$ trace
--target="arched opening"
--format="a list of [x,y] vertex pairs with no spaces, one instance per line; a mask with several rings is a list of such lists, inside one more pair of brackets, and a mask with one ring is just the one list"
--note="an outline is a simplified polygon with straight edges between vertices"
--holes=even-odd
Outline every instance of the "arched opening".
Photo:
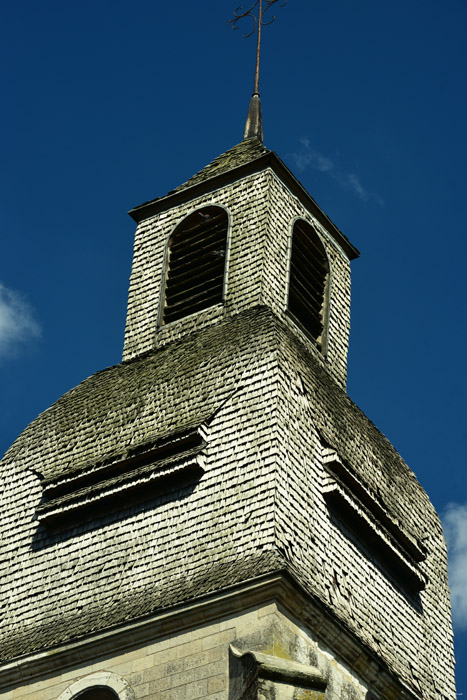
[[77,695],[75,697],[73,700],[118,700],[118,695],[112,690],[108,688],[104,687],[93,687],[83,691]]
[[325,248],[319,236],[310,224],[300,218],[293,226],[288,301],[288,309],[290,313],[315,341],[320,349],[324,351],[324,342],[327,312],[329,277],[330,268]]
[[194,212],[183,220],[172,233],[168,243],[164,298],[161,323],[165,324],[175,321],[223,301],[224,277],[227,243],[228,221],[227,211],[217,206],[207,206]]
[[58,700],[134,700],[134,693],[129,684],[123,677],[108,671],[99,671],[81,678],[73,683],[59,696]]

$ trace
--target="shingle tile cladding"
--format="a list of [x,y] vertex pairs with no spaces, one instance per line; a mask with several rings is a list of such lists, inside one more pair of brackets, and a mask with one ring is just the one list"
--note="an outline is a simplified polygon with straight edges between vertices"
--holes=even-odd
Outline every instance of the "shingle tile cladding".
[[[249,139],[241,142],[227,151],[221,154],[198,172],[176,188],[167,194],[169,196],[178,193],[200,184],[217,176],[229,173],[236,168],[250,163],[259,157],[274,153],[268,149],[258,139]],[[129,213],[137,212],[141,209],[149,207],[147,206],[166,198],[162,197],[146,202],[133,210]],[[136,220],[140,217],[135,216]]]
[[[0,624],[0,652],[4,660],[47,648],[269,572],[285,569],[422,698],[454,698],[453,663],[445,545],[439,520],[419,482],[387,440],[350,400],[345,391],[350,299],[349,247],[323,215],[301,195],[263,146],[245,142],[212,163],[175,193],[148,205],[147,218],[140,211],[128,305],[124,361],[85,380],[37,418],[14,443],[1,462],[2,489],[0,507],[2,617]],[[43,484],[124,459],[161,440],[198,428],[204,440],[200,455],[204,472],[199,482],[169,493],[153,494],[147,502],[124,506],[121,510],[52,534],[37,523]],[[208,202],[227,207],[231,222],[225,303],[157,330],[157,315],[166,237],[186,214]],[[421,543],[427,557],[417,565],[427,584],[419,594],[409,593],[386,566],[327,508],[323,492],[329,478],[323,461],[329,452],[334,453],[409,540]],[[288,251],[292,220],[304,217],[316,227],[326,246],[332,270],[328,358],[324,358],[285,313]]]
[[[444,542],[439,521],[424,491],[393,447],[345,394],[291,330],[268,308],[255,308],[132,361],[99,372],[69,392],[28,427],[8,451],[2,463],[3,497],[1,519],[3,551],[2,589],[8,593],[3,613],[1,650],[5,659],[68,640],[274,569],[288,567],[307,590],[329,606],[341,620],[414,688],[414,672],[426,697],[437,697],[432,690],[451,697],[443,679],[450,663],[450,635]],[[41,497],[40,478],[84,468],[94,460],[122,454],[141,443],[202,422],[208,435],[204,476],[195,490],[104,518],[93,527],[83,524],[60,538],[38,533],[34,514]],[[321,447],[323,439],[335,449],[410,536],[424,539],[428,557],[419,566],[429,581],[418,602],[413,600],[347,537],[343,537],[324,506],[321,490],[323,478]]]
[[[129,359],[194,330],[216,323],[224,316],[236,313],[258,304],[268,305],[279,314],[283,314],[287,305],[288,264],[291,230],[294,220],[301,217],[309,221],[324,240],[332,271],[331,278],[327,357],[316,354],[341,385],[345,387],[350,319],[350,259],[359,253],[319,208],[274,153],[253,139],[237,146],[221,156],[186,183],[181,190],[137,208],[132,212],[139,223],[135,236],[134,255],[129,293],[123,359]],[[157,329],[161,303],[160,292],[164,271],[166,242],[177,225],[197,208],[213,204],[226,207],[230,218],[226,292],[222,308],[215,307],[183,320],[172,327]]]
[[187,181],[175,189],[176,192],[186,189],[216,176],[230,171],[235,168],[245,164],[261,156],[272,152],[268,149],[257,139],[248,139],[241,142],[231,149],[217,157],[209,164],[193,176]]
[[244,358],[242,340],[237,334],[237,325],[211,327],[208,331],[175,342],[141,358],[106,369],[90,377],[59,399],[57,403],[42,414],[26,429],[6,454],[5,458],[28,464],[46,479],[92,467],[97,463],[125,458],[135,448],[196,427],[208,419],[235,389],[244,369],[243,363],[236,358]]

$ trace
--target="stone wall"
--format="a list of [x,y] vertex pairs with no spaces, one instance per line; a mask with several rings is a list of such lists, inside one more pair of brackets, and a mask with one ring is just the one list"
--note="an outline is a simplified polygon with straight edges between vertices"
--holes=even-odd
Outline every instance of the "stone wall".
[[[187,629],[182,629],[170,636],[160,635],[147,644],[128,646],[125,650],[106,654],[97,644],[95,658],[91,661],[80,661],[80,647],[76,648],[76,663],[54,672],[53,653],[50,654],[52,670],[15,687],[5,687],[0,692],[1,700],[71,700],[77,693],[94,686],[103,685],[115,690],[121,700],[240,700],[233,691],[235,670],[231,649],[238,654],[256,652],[266,655],[289,673],[289,677],[277,683],[273,680],[263,686],[264,700],[272,700],[276,696],[275,689],[281,689],[283,694],[278,696],[298,700],[324,698],[323,690],[326,686],[326,700],[364,700],[367,696],[368,687],[359,677],[359,673],[338,660],[323,643],[318,640],[306,626],[293,619],[274,603],[259,606]],[[304,689],[303,671],[313,671],[318,683],[313,691],[313,678]],[[111,641],[107,640],[106,645],[111,647]]]

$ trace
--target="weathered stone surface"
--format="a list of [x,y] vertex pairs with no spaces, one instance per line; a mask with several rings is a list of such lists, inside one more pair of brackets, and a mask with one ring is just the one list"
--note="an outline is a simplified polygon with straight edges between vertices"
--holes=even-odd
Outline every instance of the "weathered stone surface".
[[[3,687],[1,694],[2,700],[72,700],[78,693],[101,684],[113,689],[118,693],[119,700],[177,700],[189,698],[202,698],[206,700],[250,700],[252,695],[233,695],[236,687],[229,672],[232,668],[229,653],[230,645],[236,646],[240,654],[248,654],[251,646],[255,646],[254,658],[260,660],[266,658],[274,669],[289,671],[279,681],[279,675],[258,678],[260,682],[249,687],[257,691],[256,698],[263,700],[322,700],[326,697],[335,700],[369,700],[368,683],[362,683],[357,672],[334,658],[305,625],[288,617],[274,605],[262,605],[249,608],[232,616],[222,616],[208,623],[201,620],[197,626],[169,635],[159,634],[150,644],[130,646],[126,649],[107,654],[100,653],[90,662],[76,661],[57,673],[27,680],[19,687]],[[370,687],[377,689],[379,700],[411,700],[415,697],[401,689],[396,697],[376,680]],[[306,679],[302,685],[293,677],[296,670]]]
[[229,678],[229,700],[306,700],[325,700],[324,692],[327,686],[327,681],[317,667],[299,663],[295,661],[254,651],[240,651],[231,646],[230,651]]

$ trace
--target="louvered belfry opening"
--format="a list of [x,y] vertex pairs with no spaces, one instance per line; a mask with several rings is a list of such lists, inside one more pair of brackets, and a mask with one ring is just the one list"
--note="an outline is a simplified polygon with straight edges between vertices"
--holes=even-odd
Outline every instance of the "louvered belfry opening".
[[228,217],[226,210],[216,206],[208,206],[196,211],[184,219],[174,231],[169,241],[162,323],[167,324],[221,302],[223,298],[224,275],[227,243]]
[[321,349],[323,349],[323,334],[325,322],[325,312],[329,274],[329,264],[325,250],[320,238],[311,225],[303,220],[296,220],[293,230],[289,287],[288,310],[299,323],[313,338]]

